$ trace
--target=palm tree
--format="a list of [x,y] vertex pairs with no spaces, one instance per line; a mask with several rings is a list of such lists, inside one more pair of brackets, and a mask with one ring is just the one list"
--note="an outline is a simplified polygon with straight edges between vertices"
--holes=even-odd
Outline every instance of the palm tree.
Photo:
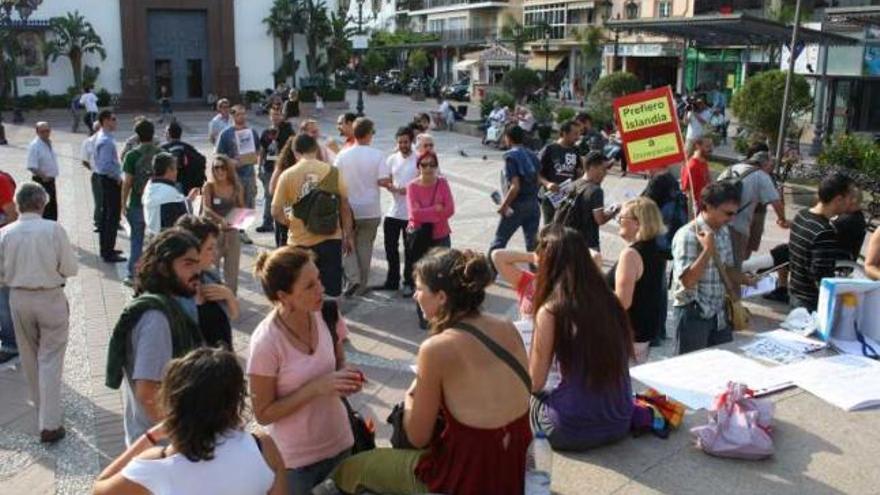
[[86,20],[77,10],[76,11],[72,13],[68,12],[65,17],[55,17],[50,19],[49,26],[55,38],[47,44],[46,54],[53,62],[61,56],[67,57],[70,61],[73,71],[75,87],[81,88],[83,75],[82,63],[84,54],[97,53],[102,60],[106,59],[106,52],[102,44],[102,40],[95,30],[92,24]]
[[587,26],[586,28],[575,31],[574,35],[579,44],[579,48],[582,66],[586,69],[587,65],[592,65],[591,62],[599,63],[603,45],[606,40],[603,28],[596,26]]
[[519,68],[519,60],[520,54],[523,50],[525,44],[531,37],[530,30],[525,27],[515,19],[513,15],[508,14],[501,29],[501,35],[503,40],[509,42],[513,45],[515,53],[515,68]]
[[[290,70],[290,75],[294,78],[299,65],[298,61],[293,62],[293,67],[287,60],[292,59],[295,47],[294,36],[303,32],[304,25],[302,4],[297,0],[274,0],[268,16],[261,21],[266,25],[268,34],[279,40],[281,47],[281,53],[285,60],[280,69],[286,67]],[[290,55],[288,55],[288,47],[290,47]]]
[[20,46],[15,31],[11,29],[0,29],[0,109],[2,109],[4,103],[9,94],[9,90],[13,85],[14,80],[13,76],[17,71],[15,60],[15,54],[20,52]]
[[320,61],[321,55],[319,52],[320,48],[325,45],[330,37],[334,34],[332,25],[330,19],[327,14],[327,8],[324,0],[305,0],[303,12],[306,26],[305,33],[308,51],[306,57],[306,62],[310,75],[314,77],[318,74],[321,67]]
[[347,65],[351,56],[352,48],[350,38],[358,30],[350,25],[350,20],[346,14],[340,10],[338,13],[331,13],[330,20],[332,35],[328,43],[327,49],[329,69],[333,72],[342,68]]

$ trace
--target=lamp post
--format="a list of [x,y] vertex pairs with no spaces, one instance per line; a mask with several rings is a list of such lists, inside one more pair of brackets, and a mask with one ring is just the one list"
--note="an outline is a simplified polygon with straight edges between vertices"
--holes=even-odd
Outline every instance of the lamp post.
[[776,145],[775,156],[775,166],[779,167],[781,163],[786,136],[789,116],[789,108],[791,87],[795,63],[795,48],[798,41],[802,0],[797,0],[795,6],[794,23],[792,31],[791,43],[789,47],[790,56],[786,76],[781,112],[780,122]]
[[[364,116],[363,85],[363,76],[362,61],[363,51],[361,50],[358,56],[357,72],[358,82],[358,97],[356,107],[358,116]],[[365,0],[358,0],[358,35],[363,36],[363,5]]]
[[[611,19],[613,8],[613,2],[610,0],[601,0],[598,4],[600,14],[603,21],[603,27],[608,20]],[[616,68],[616,62],[618,50],[618,31],[615,29],[614,54],[610,72],[614,72]]]
[[[0,0],[0,26],[11,35],[11,29],[13,25],[13,9],[17,12],[22,24],[25,24],[30,16],[42,2],[42,0]],[[13,111],[13,123],[21,124],[24,120],[18,96],[18,87],[17,83],[18,73],[18,67],[14,60],[11,60],[11,67],[15,70],[12,75],[13,85],[13,96],[15,104]],[[5,129],[2,123],[2,114],[0,114],[0,145],[4,145],[8,143],[5,137]],[[10,57],[13,59],[19,54],[11,49],[14,44],[7,40]],[[3,56],[0,52],[0,63],[2,63],[4,70],[8,68],[7,64],[2,60]]]
[[544,81],[545,91],[549,91],[549,47],[551,34],[550,31],[550,25],[546,24],[544,29],[545,33],[545,64]]

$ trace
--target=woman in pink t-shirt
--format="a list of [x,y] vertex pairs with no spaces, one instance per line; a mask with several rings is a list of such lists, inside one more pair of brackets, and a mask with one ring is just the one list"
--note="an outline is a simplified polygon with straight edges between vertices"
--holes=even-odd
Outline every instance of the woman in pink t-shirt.
[[[407,245],[410,249],[410,255],[413,265],[433,247],[451,247],[449,219],[455,212],[453,196],[447,180],[439,175],[439,163],[436,154],[432,151],[425,151],[418,156],[416,163],[419,175],[406,186],[406,197],[408,212]],[[429,223],[431,226],[431,238],[423,240],[418,231]],[[419,306],[416,305],[420,328],[427,329],[427,323]],[[416,243],[413,239],[419,239]]]
[[294,494],[307,493],[327,476],[338,463],[349,455],[354,441],[346,410],[340,398],[361,391],[364,376],[357,370],[344,368],[344,353],[341,342],[346,329],[340,317],[337,327],[338,338],[335,342],[322,316],[323,291],[313,254],[305,249],[286,246],[269,253],[261,253],[257,260],[255,272],[267,297],[276,307],[257,327],[251,339],[247,370],[254,413],[258,422],[267,427],[281,454],[287,471],[288,484]]

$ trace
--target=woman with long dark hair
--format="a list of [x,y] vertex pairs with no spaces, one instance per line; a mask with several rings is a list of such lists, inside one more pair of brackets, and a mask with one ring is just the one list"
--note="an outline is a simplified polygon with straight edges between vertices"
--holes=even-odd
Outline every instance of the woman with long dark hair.
[[93,494],[158,495],[181,493],[208,493],[216,495],[287,495],[287,487],[281,455],[272,439],[264,433],[250,434],[243,431],[246,392],[244,376],[235,354],[221,349],[200,348],[170,362],[166,369],[159,394],[161,407],[165,415],[165,420],[142,435],[119,457],[98,476]]
[[[575,230],[557,225],[551,225],[542,230],[537,251],[540,258],[534,299],[535,329],[530,351],[529,370],[532,381],[532,391],[538,394],[532,401],[532,429],[544,431],[554,450],[584,450],[620,439],[629,432],[632,412],[631,386],[628,369],[628,362],[633,353],[631,331],[626,314],[614,293],[609,289],[596,265],[587,254],[589,250],[583,236]],[[554,359],[558,362],[562,380],[558,386],[547,392],[542,392]]]

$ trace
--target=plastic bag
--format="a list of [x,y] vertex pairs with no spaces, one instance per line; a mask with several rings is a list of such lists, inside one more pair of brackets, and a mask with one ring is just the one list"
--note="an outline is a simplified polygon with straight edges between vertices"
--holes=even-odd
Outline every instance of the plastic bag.
[[693,428],[690,432],[696,436],[697,446],[706,453],[714,456],[756,460],[771,456],[774,451],[771,426],[774,406],[769,400],[753,398],[753,392],[744,384],[730,382],[726,392],[717,397],[709,413],[709,424]]

